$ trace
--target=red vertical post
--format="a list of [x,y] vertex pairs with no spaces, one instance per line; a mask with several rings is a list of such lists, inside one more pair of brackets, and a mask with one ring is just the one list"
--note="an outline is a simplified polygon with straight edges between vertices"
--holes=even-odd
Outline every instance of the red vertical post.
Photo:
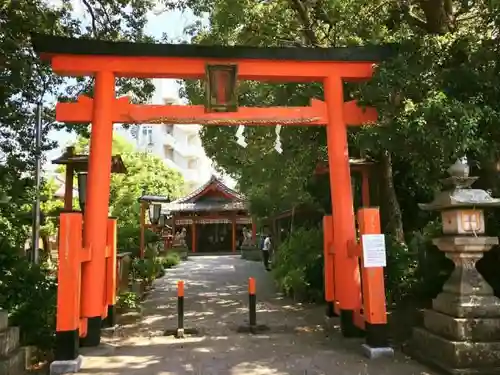
[[354,276],[359,270],[357,257],[348,257],[348,245],[356,240],[350,170],[348,153],[347,128],[344,122],[343,106],[343,84],[340,76],[332,75],[324,79],[324,95],[328,113],[327,138],[328,157],[330,174],[330,187],[333,217],[333,225],[335,256],[335,276],[336,297],[339,301],[341,330],[345,337],[358,336],[358,330],[353,323],[354,311],[360,306],[360,281]]
[[105,252],[107,243],[107,227],[110,181],[112,148],[113,123],[112,118],[112,108],[115,97],[115,78],[113,73],[109,71],[99,71],[95,75],[94,101],[90,145],[86,205],[84,219],[84,245],[90,252],[90,260],[82,265],[82,316],[87,318],[87,334],[80,343],[85,346],[99,346],[101,335],[101,321],[105,279]]
[[[387,319],[383,267],[372,267],[368,268],[362,267],[362,277],[363,301],[366,335],[366,343],[369,347],[374,348],[388,347]],[[370,234],[380,234],[381,232],[379,212],[379,208],[363,208],[358,211],[358,221],[361,235]]]
[[56,330],[55,361],[71,361],[76,360],[79,355],[80,299],[81,275],[82,224],[82,216],[80,212],[68,212],[60,214],[59,223],[59,247],[58,252],[59,256],[58,279],[56,326]]
[[257,230],[255,222],[254,223],[252,219],[252,241],[254,245],[256,243],[257,231]]
[[333,248],[332,215],[325,215],[323,218],[323,228],[324,250],[324,278],[325,300],[327,304],[327,309],[326,314],[329,318],[335,316],[335,297],[334,274],[334,259]]
[[116,322],[116,309],[117,287],[117,242],[117,218],[109,218],[107,224],[107,244],[106,273],[105,299],[104,304],[104,308],[106,313],[106,317],[104,323],[105,326],[110,327],[114,326]]

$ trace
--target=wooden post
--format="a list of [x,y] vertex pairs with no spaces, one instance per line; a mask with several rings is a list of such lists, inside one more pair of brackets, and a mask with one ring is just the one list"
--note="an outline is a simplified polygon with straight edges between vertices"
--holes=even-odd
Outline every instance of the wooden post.
[[366,208],[370,206],[370,189],[369,172],[365,165],[361,168],[362,182],[362,205],[365,209]]
[[104,322],[106,326],[111,327],[115,325],[116,319],[115,307],[117,295],[116,296],[117,274],[117,218],[108,218],[107,229],[107,249],[108,249],[106,261],[106,281],[105,306],[104,306],[106,317]]
[[252,240],[254,245],[256,243],[256,239],[257,231],[256,224],[253,220],[253,217],[252,220]]
[[139,254],[141,259],[145,258],[144,257],[145,251],[145,229],[146,223],[145,225],[146,217],[146,204],[145,202],[141,202],[140,211],[140,241]]
[[[65,181],[64,209],[68,211],[72,210],[73,206],[73,189],[74,167],[70,162],[66,164]],[[74,147],[67,147],[66,152],[66,156],[69,158],[74,155]]]
[[235,252],[236,250],[236,220],[234,215],[233,214],[232,221],[232,252]]
[[191,228],[192,232],[192,252],[195,253],[196,251],[196,227],[195,218],[193,217]]
[[111,168],[113,123],[113,108],[115,97],[115,77],[112,71],[97,71],[95,75],[93,114],[90,144],[87,191],[86,192],[86,207],[84,215],[84,247],[90,250],[91,260],[83,264],[82,271],[82,314],[87,320],[87,335],[82,341],[83,346],[98,346],[101,338],[101,319],[105,280],[105,253],[107,238],[107,226]]
[[[362,274],[363,304],[365,321],[366,337],[366,344],[370,347],[388,347],[387,317],[386,308],[383,267],[372,267],[368,268],[362,267]],[[380,234],[381,232],[379,212],[379,208],[363,208],[358,211],[358,222],[361,235],[368,234]],[[363,253],[361,250],[361,258]]]
[[361,305],[360,282],[355,275],[359,274],[358,257],[348,257],[348,244],[356,240],[352,193],[347,138],[347,129],[344,120],[344,113],[343,83],[340,76],[333,75],[324,79],[324,94],[328,113],[327,136],[327,145],[328,151],[330,187],[333,218],[333,240],[335,251],[335,284],[340,311],[341,332],[346,337],[358,336],[358,331],[353,322],[354,312]]

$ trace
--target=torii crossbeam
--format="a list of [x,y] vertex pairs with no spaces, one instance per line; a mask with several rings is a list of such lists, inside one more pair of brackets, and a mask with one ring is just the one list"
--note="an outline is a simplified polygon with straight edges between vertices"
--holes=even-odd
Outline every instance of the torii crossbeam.
[[[141,105],[131,103],[128,97],[122,97],[115,100],[110,110],[113,123],[176,124],[229,125],[251,125],[272,126],[276,125],[323,126],[328,123],[327,108],[325,102],[315,99],[311,100],[311,105],[304,107],[240,107],[237,112],[225,113],[206,113],[203,105]],[[86,96],[79,96],[77,103],[57,103],[56,108],[56,120],[61,122],[76,123],[88,123],[92,121],[94,100]],[[357,126],[377,121],[377,114],[374,108],[360,108],[355,101],[344,102],[343,111],[344,122],[350,126]]]

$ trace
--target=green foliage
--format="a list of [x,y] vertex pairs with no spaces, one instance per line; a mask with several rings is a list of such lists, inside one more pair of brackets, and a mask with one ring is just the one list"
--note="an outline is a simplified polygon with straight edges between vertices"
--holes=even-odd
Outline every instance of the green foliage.
[[422,300],[429,300],[435,297],[441,290],[443,284],[449,276],[453,268],[453,263],[440,251],[432,244],[432,239],[441,234],[441,224],[439,220],[429,222],[421,231],[412,233],[407,246],[398,242],[391,237],[387,235],[387,266],[385,270],[385,285],[387,301],[392,304],[410,298],[416,298]]
[[43,182],[41,192],[41,196],[46,197],[46,199],[41,202],[41,211],[45,216],[46,220],[44,225],[42,225],[40,230],[43,235],[52,236],[57,234],[58,219],[58,215],[63,207],[65,203],[61,200],[54,198],[54,195],[57,190],[57,186],[54,179],[50,179]]
[[140,305],[140,299],[135,292],[128,291],[119,295],[117,299],[117,308],[120,310],[133,310],[137,309]]
[[20,327],[21,333],[21,341],[23,345],[33,345],[42,350],[50,350],[53,344],[55,328],[56,293],[57,289],[56,275],[44,267],[29,263],[25,257],[17,253],[14,249],[4,246],[0,247],[0,262],[2,266],[0,270],[0,308],[7,310],[10,314],[9,323]]
[[175,253],[169,253],[165,256],[164,257],[160,257],[161,263],[164,269],[168,269],[180,264],[181,260],[179,254],[174,252]]
[[146,248],[145,254],[143,259],[137,258],[133,259],[131,267],[131,272],[135,280],[139,279],[144,281],[148,284],[151,284],[157,277],[162,276],[164,270],[162,264],[161,258],[158,258],[156,246],[151,246],[152,244]]
[[308,229],[298,228],[281,244],[275,253],[273,263],[273,275],[280,289],[286,294],[300,300],[313,301],[321,301],[323,298],[323,243],[322,231],[315,229]]

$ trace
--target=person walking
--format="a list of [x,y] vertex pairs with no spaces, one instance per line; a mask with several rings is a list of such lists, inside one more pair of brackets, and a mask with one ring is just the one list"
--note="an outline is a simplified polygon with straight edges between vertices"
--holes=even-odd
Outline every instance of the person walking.
[[270,267],[269,263],[270,257],[270,252],[272,247],[271,236],[270,234],[267,234],[263,242],[262,251],[264,265],[267,271],[270,271]]

